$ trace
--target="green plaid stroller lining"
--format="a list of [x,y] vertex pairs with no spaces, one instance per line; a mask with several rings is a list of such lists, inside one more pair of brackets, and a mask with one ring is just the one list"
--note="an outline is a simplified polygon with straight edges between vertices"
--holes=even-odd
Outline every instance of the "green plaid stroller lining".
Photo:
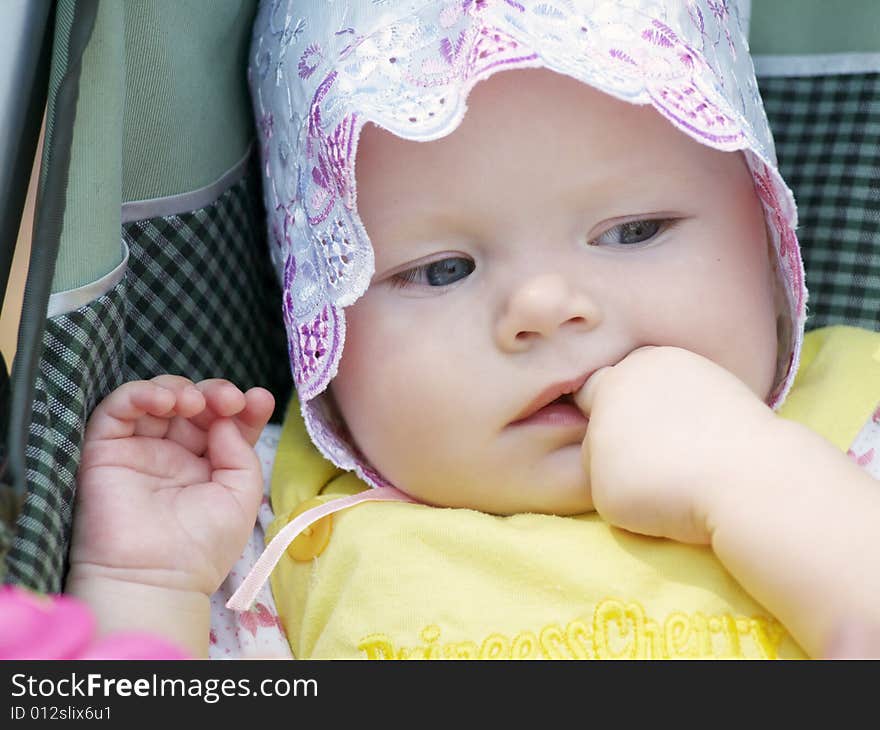
[[162,372],[181,374],[195,380],[222,376],[245,388],[260,384],[278,395],[290,391],[285,334],[281,323],[280,290],[267,252],[257,174],[251,174],[232,186],[212,205],[189,213],[129,223],[123,225],[123,237],[129,248],[128,297],[129,315],[126,336],[126,373],[128,378],[147,378]]
[[70,313],[48,319],[44,336],[44,352],[37,377],[32,419],[26,453],[28,493],[17,523],[17,533],[7,557],[6,582],[19,583],[42,592],[60,590],[70,534],[75,475],[78,467],[84,422],[92,409],[102,397],[124,381],[122,362],[126,306],[126,283],[121,282],[109,292],[90,304]]
[[126,223],[122,232],[130,253],[125,278],[104,296],[74,311],[48,319],[27,452],[28,494],[7,559],[7,582],[20,583],[41,591],[61,591],[69,542],[76,473],[85,421],[95,405],[114,388],[127,380],[150,377],[161,372],[179,373],[195,379],[224,376],[244,388],[259,384],[272,390],[283,405],[291,388],[280,308],[280,291],[265,248],[261,208],[256,197],[258,176],[253,172],[236,182],[209,206],[187,213]]
[[808,329],[841,323],[880,331],[880,72],[809,77],[782,77],[758,79],[776,144],[781,171],[792,188],[799,205],[799,238],[802,246],[807,284],[810,291]]

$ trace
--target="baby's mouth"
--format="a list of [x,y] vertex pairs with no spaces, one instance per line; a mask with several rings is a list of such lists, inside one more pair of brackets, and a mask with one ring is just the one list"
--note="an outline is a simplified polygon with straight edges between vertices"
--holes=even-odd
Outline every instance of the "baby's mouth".
[[544,426],[567,427],[585,427],[588,420],[576,404],[572,393],[564,393],[551,401],[538,407],[510,424],[512,426]]

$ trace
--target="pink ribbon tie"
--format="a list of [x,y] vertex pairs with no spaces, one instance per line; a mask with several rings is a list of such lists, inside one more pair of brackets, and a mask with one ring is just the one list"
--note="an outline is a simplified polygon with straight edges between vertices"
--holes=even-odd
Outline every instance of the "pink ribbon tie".
[[228,609],[238,611],[247,611],[264,585],[286,549],[301,532],[325,516],[367,501],[395,501],[415,503],[415,499],[393,487],[382,487],[369,490],[353,495],[336,499],[306,511],[292,520],[271,540],[241,584],[225,605]]

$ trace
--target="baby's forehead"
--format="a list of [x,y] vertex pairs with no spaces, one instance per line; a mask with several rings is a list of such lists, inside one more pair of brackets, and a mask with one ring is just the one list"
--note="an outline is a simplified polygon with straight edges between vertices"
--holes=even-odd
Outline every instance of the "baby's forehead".
[[626,161],[652,150],[658,156],[704,151],[708,156],[717,151],[694,140],[679,130],[649,104],[635,104],[618,99],[587,84],[551,70],[540,68],[501,71],[476,84],[467,97],[466,108],[461,123],[449,135],[427,142],[402,138],[368,121],[362,129],[358,146],[357,163],[381,164],[375,157],[414,158],[417,164],[432,160],[433,156],[466,150],[475,156],[485,153],[489,144],[498,145],[509,139],[511,156],[526,162],[524,143],[544,149],[546,154],[557,153],[560,164],[575,149],[582,149],[604,159]]
[[475,194],[479,197],[501,194],[528,197],[601,197],[605,191],[636,190],[659,186],[698,184],[700,176],[722,174],[743,166],[740,153],[721,152],[695,141],[677,129],[650,105],[636,105],[620,100],[569,77],[544,69],[524,69],[500,72],[477,84],[469,95],[466,113],[460,125],[447,136],[427,142],[402,139],[376,125],[366,124],[359,140],[356,168],[359,210],[382,206],[388,199],[405,200],[429,213],[440,198],[466,206]]

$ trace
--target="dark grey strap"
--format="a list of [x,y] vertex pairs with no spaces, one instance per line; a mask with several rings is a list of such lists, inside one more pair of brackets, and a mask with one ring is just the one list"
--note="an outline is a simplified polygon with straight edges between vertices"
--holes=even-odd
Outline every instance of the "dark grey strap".
[[26,488],[26,466],[25,451],[29,430],[38,362],[41,354],[47,309],[63,221],[72,141],[78,94],[82,55],[91,37],[98,8],[98,0],[79,0],[75,3],[59,3],[56,13],[56,21],[64,17],[68,22],[57,22],[54,45],[65,44],[67,51],[67,62],[56,94],[48,101],[46,148],[43,155],[43,172],[39,191],[30,263],[26,281],[17,351],[13,368],[9,423],[7,432],[8,464],[5,480],[18,496],[22,496]]

